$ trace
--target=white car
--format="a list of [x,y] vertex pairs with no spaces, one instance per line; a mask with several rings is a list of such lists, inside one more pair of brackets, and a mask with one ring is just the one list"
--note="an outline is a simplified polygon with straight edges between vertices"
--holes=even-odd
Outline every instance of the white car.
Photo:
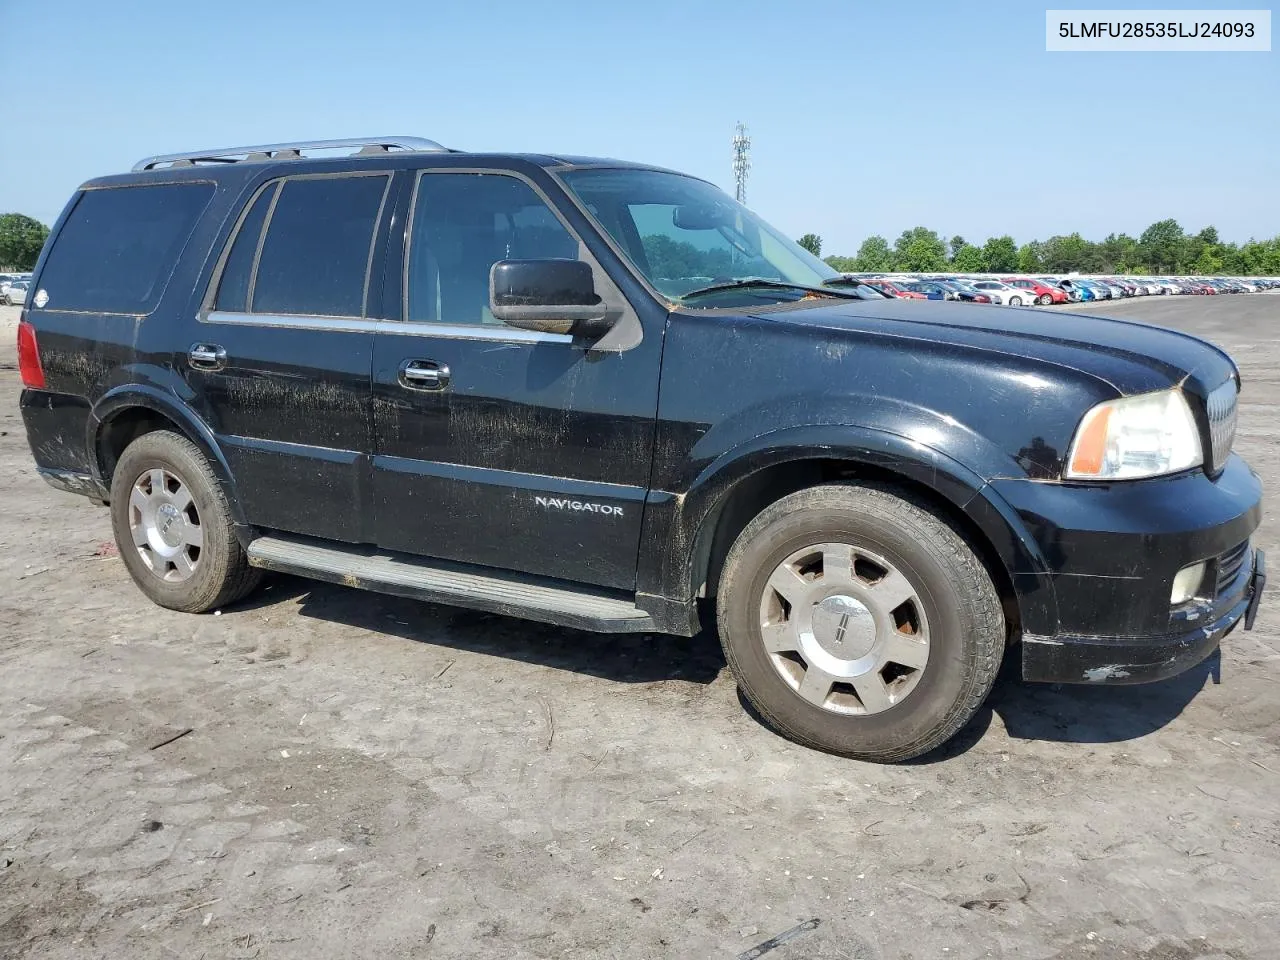
[[8,287],[0,296],[0,301],[10,304],[20,306],[26,304],[27,293],[29,285],[28,281],[14,281],[8,285]]
[[1016,306],[1029,305],[1035,303],[1035,296],[1033,292],[1014,287],[997,280],[984,280],[972,280],[969,285],[990,297],[993,304],[999,304]]

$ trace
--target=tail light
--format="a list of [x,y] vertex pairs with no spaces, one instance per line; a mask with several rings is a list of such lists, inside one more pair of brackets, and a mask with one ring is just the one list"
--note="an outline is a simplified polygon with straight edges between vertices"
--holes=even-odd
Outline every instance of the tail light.
[[20,377],[25,388],[45,389],[46,383],[40,360],[34,327],[23,319],[18,326],[17,347]]

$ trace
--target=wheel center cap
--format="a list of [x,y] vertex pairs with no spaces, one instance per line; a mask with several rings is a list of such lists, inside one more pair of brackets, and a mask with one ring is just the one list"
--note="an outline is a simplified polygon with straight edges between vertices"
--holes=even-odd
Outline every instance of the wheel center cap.
[[182,527],[180,511],[172,504],[167,503],[161,505],[157,510],[156,520],[157,528],[161,538],[168,547],[177,547],[182,539]]
[[812,626],[815,639],[826,652],[841,660],[857,660],[870,653],[876,642],[876,625],[871,611],[859,601],[847,595],[834,595],[824,599],[813,609]]

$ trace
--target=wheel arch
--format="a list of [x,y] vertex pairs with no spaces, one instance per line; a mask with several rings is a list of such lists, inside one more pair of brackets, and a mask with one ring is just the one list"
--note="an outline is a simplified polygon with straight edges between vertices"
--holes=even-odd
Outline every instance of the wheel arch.
[[1016,515],[979,476],[948,457],[904,438],[883,434],[865,443],[842,445],[791,442],[766,446],[734,459],[701,481],[683,500],[684,511],[699,511],[684,520],[692,528],[681,587],[686,596],[714,596],[727,551],[747,523],[768,505],[796,491],[824,483],[844,481],[876,483],[901,490],[953,524],[965,536],[989,570],[1001,598],[1013,637],[1020,631],[1056,633],[1057,614],[1048,564]]
[[234,477],[213,433],[195,413],[165,392],[139,384],[107,392],[95,405],[87,426],[90,460],[104,489],[110,490],[115,465],[126,447],[140,436],[158,429],[170,429],[184,436],[200,449],[224,490],[233,521],[242,540],[246,522],[236,492]]

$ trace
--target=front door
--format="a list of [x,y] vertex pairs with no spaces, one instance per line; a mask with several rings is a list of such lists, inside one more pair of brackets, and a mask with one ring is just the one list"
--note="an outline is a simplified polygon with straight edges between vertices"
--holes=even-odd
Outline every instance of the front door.
[[374,494],[378,544],[385,548],[617,588],[634,589],[637,553],[653,448],[661,344],[660,331],[647,331],[638,344],[620,352],[594,352],[564,336],[515,329],[495,321],[488,310],[490,267],[500,259],[585,258],[585,248],[533,182],[512,172],[420,171],[414,191],[405,256],[403,320],[380,323],[374,346]]
[[233,475],[248,523],[263,527],[353,542],[372,540],[369,497],[372,447],[370,374],[375,322],[368,318],[367,294],[390,174],[361,172],[338,175],[301,175],[268,182],[248,205],[222,264],[214,292],[193,329],[191,348],[177,361],[191,389],[193,403],[213,429]]

